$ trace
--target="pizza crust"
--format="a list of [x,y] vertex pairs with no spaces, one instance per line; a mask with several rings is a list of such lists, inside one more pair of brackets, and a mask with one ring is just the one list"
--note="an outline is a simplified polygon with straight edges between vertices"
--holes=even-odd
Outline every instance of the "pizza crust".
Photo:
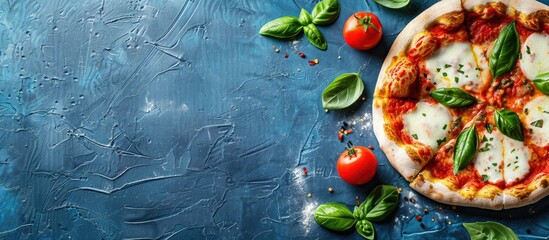
[[[423,174],[430,175],[427,171],[419,175],[410,185],[414,190],[431,199],[439,202],[451,205],[470,207],[476,207],[485,209],[498,210],[503,209],[504,205],[503,195],[501,193],[497,193],[491,198],[476,195],[470,199],[465,197],[457,191],[450,188],[441,182],[445,180],[435,181],[431,181],[428,177],[424,177]],[[476,191],[475,189],[470,191]]]
[[[549,6],[534,0],[498,0],[498,2],[502,3],[508,6],[513,6],[517,10],[525,14],[528,14],[536,12],[539,10],[549,10]],[[496,2],[496,1],[492,0],[461,0],[463,3],[463,8],[468,11],[472,9],[477,5],[481,5],[492,2]]]
[[374,97],[387,97],[385,96],[380,96],[379,93],[382,88],[387,85],[389,79],[388,77],[387,70],[394,58],[398,57],[402,52],[406,51],[408,46],[416,33],[419,33],[418,29],[424,29],[436,20],[436,19],[445,14],[456,11],[462,11],[461,0],[441,0],[427,9],[411,21],[401,32],[397,37],[389,51],[386,58],[383,63],[377,80],[375,94],[374,92]]
[[[531,183],[526,186],[516,186],[509,189],[505,189],[503,193],[504,208],[508,209],[520,207],[535,203],[540,200],[549,195],[549,176],[545,175],[537,179]],[[523,188],[525,192],[529,192],[528,196],[516,196],[519,194],[516,194],[517,188]]]
[[384,118],[381,104],[376,104],[376,100],[374,100],[373,107],[373,112],[372,116],[373,126],[374,133],[379,143],[380,147],[387,156],[389,161],[394,168],[408,181],[412,181],[415,177],[421,170],[423,166],[413,161],[406,152],[404,148],[399,146],[393,141],[389,140],[384,128],[385,122]]

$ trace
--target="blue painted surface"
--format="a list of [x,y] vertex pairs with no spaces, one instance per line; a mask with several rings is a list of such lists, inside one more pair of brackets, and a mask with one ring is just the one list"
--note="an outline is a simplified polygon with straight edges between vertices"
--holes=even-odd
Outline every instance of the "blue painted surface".
[[[318,204],[335,201],[353,207],[357,194],[362,200],[377,183],[392,184],[403,188],[402,195],[416,200],[415,204],[402,201],[393,218],[374,225],[379,239],[422,239],[431,238],[466,239],[461,222],[492,220],[511,226],[523,239],[547,238],[549,234],[548,199],[524,208],[498,212],[441,205],[414,193],[388,163],[373,135],[371,123],[371,99],[380,66],[394,38],[413,17],[435,2],[431,0],[415,1],[404,11],[386,9],[370,1],[341,1],[341,16],[332,26],[320,27],[328,42],[328,51],[317,50],[301,36],[294,41],[272,39],[256,33],[265,22],[283,15],[298,15],[300,8],[311,10],[316,2],[311,0],[257,1],[251,0],[57,1],[1,1],[0,7],[0,239],[307,239],[360,238],[356,233],[332,233],[318,226],[311,215]],[[340,179],[335,169],[335,160],[344,147],[335,134],[343,121],[355,122],[355,132],[347,137],[356,144],[374,146],[380,165],[374,181],[364,186],[349,186]],[[354,51],[344,43],[340,33],[345,19],[354,12],[368,9],[379,15],[384,27],[383,41],[372,51]],[[320,96],[324,88],[339,74],[360,70],[365,84],[366,100],[345,111],[325,113],[321,106]],[[312,68],[306,61],[318,58],[320,63]],[[299,58],[294,51],[307,53],[307,60]],[[414,218],[423,214],[423,226]],[[302,167],[308,168],[309,175],[303,176]],[[276,54],[272,46],[281,50]]]

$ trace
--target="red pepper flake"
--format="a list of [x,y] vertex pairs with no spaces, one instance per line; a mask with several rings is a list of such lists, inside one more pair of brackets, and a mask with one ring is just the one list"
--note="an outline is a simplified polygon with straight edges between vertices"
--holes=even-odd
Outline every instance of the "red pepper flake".
[[369,144],[368,149],[372,150],[376,150],[375,149],[371,144],[370,146]]
[[413,204],[415,204],[415,199],[414,198],[410,198],[410,202]]
[[289,54],[287,53],[285,53],[284,57],[287,58],[289,57]]
[[348,130],[344,130],[344,134],[346,135],[351,133],[354,131],[351,129],[346,129]]
[[308,175],[308,171],[306,167],[304,167],[303,170],[304,175],[307,176]]
[[306,58],[306,55],[304,53],[300,52],[299,55],[301,58]]
[[419,215],[417,217],[416,215],[416,220],[420,222],[422,221],[422,217],[423,216]]
[[427,213],[428,215],[429,211],[428,209],[424,209],[423,211],[426,215]]
[[408,198],[409,197],[405,196],[402,198],[406,201],[408,201]]
[[317,63],[313,61],[308,61],[308,64],[311,66],[315,66]]
[[344,141],[343,136],[343,132],[342,131],[338,131],[338,138],[340,142],[343,142]]

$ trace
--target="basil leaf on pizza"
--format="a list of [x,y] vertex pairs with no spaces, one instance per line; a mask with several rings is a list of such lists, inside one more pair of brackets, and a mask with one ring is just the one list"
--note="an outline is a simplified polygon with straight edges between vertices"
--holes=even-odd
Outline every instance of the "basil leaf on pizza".
[[476,98],[471,95],[465,91],[459,88],[440,88],[430,92],[430,96],[438,102],[445,106],[450,107],[463,107],[468,106],[473,104],[477,101]]
[[474,157],[476,153],[478,146],[478,136],[475,125],[463,131],[459,134],[457,139],[453,157],[454,165],[454,173],[456,176],[458,172],[466,167]]
[[494,79],[497,78],[510,71],[514,66],[519,53],[520,44],[519,41],[519,37],[514,20],[501,30],[501,31],[493,46],[492,51],[489,57],[489,64],[490,70]]
[[463,225],[469,234],[471,239],[472,240],[496,239],[517,240],[519,239],[517,235],[509,228],[500,223],[488,221],[488,222],[463,223]]
[[372,224],[372,223],[367,220],[361,220],[357,222],[355,227],[357,231],[359,234],[360,235],[366,239],[371,240],[373,240],[375,236],[375,230]]
[[383,6],[388,8],[395,9],[399,9],[404,7],[408,5],[410,1],[411,0],[374,0],[374,1]]
[[533,78],[533,82],[537,89],[544,94],[549,96],[549,72],[547,72],[537,76],[534,80]]
[[304,32],[305,35],[311,44],[320,49],[323,50],[327,49],[327,43],[323,35],[322,34],[314,24],[309,24],[303,28]]
[[298,18],[291,16],[285,16],[273,20],[267,23],[261,28],[259,32],[260,34],[277,38],[289,38],[293,37],[297,35],[302,31],[303,27],[300,22]]
[[364,85],[358,74],[359,73],[347,73],[339,76],[324,90],[322,96],[322,100],[323,108],[332,110],[335,109],[342,109],[347,107],[354,103],[362,94],[364,89]]
[[304,9],[301,9],[300,15],[299,15],[298,19],[302,26],[306,26],[312,23],[312,18],[308,11]]
[[510,110],[506,109],[499,110],[495,110],[494,115],[494,120],[496,125],[500,132],[506,136],[519,141],[524,141],[524,136],[521,122],[518,114]]
[[332,23],[336,21],[339,15],[340,11],[340,6],[338,0],[324,0],[315,5],[313,9],[312,14],[312,23],[316,24],[317,25],[327,25]]
[[318,206],[314,213],[314,218],[317,223],[322,226],[328,229],[335,231],[345,231],[351,228],[355,225],[356,221],[354,217],[352,212],[344,205],[339,203],[329,203]]

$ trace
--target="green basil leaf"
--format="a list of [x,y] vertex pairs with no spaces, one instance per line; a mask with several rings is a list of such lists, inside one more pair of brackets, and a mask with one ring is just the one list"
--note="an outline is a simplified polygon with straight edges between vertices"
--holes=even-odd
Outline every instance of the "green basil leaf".
[[520,141],[524,141],[523,129],[518,114],[510,110],[506,109],[496,110],[494,113],[494,120],[496,125],[500,132],[509,137],[516,140]]
[[354,103],[362,94],[364,89],[364,85],[362,81],[357,73],[347,73],[339,76],[324,90],[322,96],[322,100],[323,108],[328,109],[342,109],[347,107]]
[[317,223],[322,226],[328,229],[335,231],[345,231],[351,228],[355,225],[356,221],[353,215],[349,209],[345,205],[338,203],[329,203],[318,206],[314,213],[314,218]]
[[388,8],[395,9],[399,9],[404,7],[408,5],[410,1],[411,0],[374,0],[374,1],[383,6]]
[[510,71],[514,66],[519,53],[519,37],[514,20],[501,30],[501,31],[493,46],[492,51],[489,58],[489,64],[490,70],[494,79],[499,77],[504,74]]
[[353,215],[355,219],[360,220],[361,220],[365,219],[365,215],[364,211],[362,207],[362,205],[360,206],[355,206],[353,211]]
[[359,234],[366,239],[371,240],[373,240],[375,236],[375,230],[372,224],[372,223],[367,220],[361,220],[356,223],[356,229]]
[[454,174],[457,175],[457,173],[468,165],[475,155],[478,147],[478,135],[474,124],[473,126],[461,132],[458,136],[455,147],[454,152],[453,158],[454,164]]
[[379,185],[373,189],[371,193],[367,196],[366,200],[360,206],[364,213],[364,218],[358,220],[366,219],[370,221],[381,221],[388,217],[396,208],[399,200],[397,188],[393,186],[389,185]]
[[291,16],[285,16],[273,20],[267,23],[260,29],[259,33],[263,35],[279,38],[289,38],[293,37],[297,35],[302,31],[303,27],[300,22],[298,18]]
[[312,23],[312,18],[310,14],[305,9],[301,9],[301,11],[298,19],[302,26],[306,26]]
[[306,36],[310,43],[312,44],[316,47],[323,50],[327,49],[327,43],[324,37],[314,24],[309,24],[303,28]]
[[533,82],[537,89],[543,93],[544,94],[549,96],[549,72],[547,72],[542,74],[541,74],[534,78]]
[[440,88],[430,92],[430,96],[438,102],[448,107],[463,107],[468,106],[473,104],[477,101],[476,98],[471,95],[465,91],[459,88]]
[[332,23],[336,21],[339,15],[340,11],[340,6],[338,0],[322,0],[321,2],[317,3],[313,9],[312,13],[313,23],[319,25],[327,25]]
[[463,225],[468,232],[470,236],[471,240],[497,240],[501,239],[510,240],[519,240],[518,236],[509,228],[499,223],[495,222],[488,221],[488,222],[463,223]]

